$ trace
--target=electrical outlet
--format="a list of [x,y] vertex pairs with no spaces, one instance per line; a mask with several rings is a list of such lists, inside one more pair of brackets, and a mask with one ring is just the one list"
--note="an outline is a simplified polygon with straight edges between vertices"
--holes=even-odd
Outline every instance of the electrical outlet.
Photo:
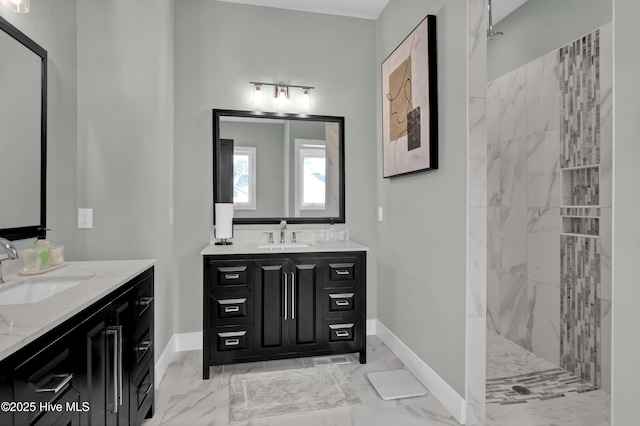
[[93,209],[87,208],[78,208],[78,229],[93,229]]

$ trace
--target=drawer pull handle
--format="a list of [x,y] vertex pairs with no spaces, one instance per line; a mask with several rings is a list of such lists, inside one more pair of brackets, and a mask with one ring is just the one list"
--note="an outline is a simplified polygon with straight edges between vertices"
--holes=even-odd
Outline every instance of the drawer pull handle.
[[226,339],[225,342],[225,346],[232,346],[239,345],[240,342],[239,339]]
[[137,348],[138,351],[146,352],[147,351],[151,348],[152,342],[150,341],[143,341]]
[[341,330],[342,331],[336,331],[336,333],[335,333],[337,337],[348,337],[350,332]]
[[152,303],[154,298],[151,296],[147,297],[140,297],[138,303],[141,306],[148,306]]
[[224,310],[225,313],[238,312],[239,312],[239,306],[226,306]]
[[336,270],[336,274],[339,275],[350,275],[350,272],[347,270]]
[[349,306],[349,301],[345,300],[337,300],[336,303],[337,306]]
[[41,393],[46,393],[51,392],[56,394],[68,384],[73,378],[73,374],[70,374],[64,375],[54,375],[50,381],[46,384],[52,384],[49,386],[45,386],[41,388],[36,388],[34,392]]
[[239,274],[226,274],[225,277],[225,279],[232,280],[241,278]]

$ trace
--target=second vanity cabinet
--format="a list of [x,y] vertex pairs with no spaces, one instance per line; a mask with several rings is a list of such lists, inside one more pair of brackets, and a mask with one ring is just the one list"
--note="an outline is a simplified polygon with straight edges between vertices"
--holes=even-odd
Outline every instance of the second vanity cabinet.
[[337,253],[278,253],[243,255],[204,255],[204,295],[203,378],[208,379],[210,365],[343,353],[359,352],[361,364],[366,362],[365,342],[366,300],[366,252],[341,252]]
[[[31,406],[0,414],[0,425],[63,425],[67,426],[94,425],[139,425],[145,417],[153,415],[154,392],[153,387],[153,286],[154,274],[151,268],[0,362],[0,400],[6,401],[35,403]],[[60,411],[53,408],[60,405]]]

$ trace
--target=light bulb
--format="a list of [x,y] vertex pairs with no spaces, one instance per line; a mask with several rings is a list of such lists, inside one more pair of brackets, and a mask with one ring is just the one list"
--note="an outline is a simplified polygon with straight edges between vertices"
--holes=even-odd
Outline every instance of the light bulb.
[[311,108],[310,89],[308,88],[303,88],[303,92],[300,106],[301,106],[302,109],[309,109]]
[[262,85],[256,84],[254,86],[253,97],[253,101],[251,102],[255,105],[263,105],[264,101],[262,89]]
[[277,96],[276,102],[279,107],[283,107],[287,105],[288,101],[288,88],[283,86],[279,86],[277,90],[278,95]]

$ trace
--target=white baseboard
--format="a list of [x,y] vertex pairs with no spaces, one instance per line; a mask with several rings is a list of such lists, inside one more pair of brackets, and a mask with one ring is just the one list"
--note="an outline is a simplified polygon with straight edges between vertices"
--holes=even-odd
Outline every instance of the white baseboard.
[[366,322],[366,335],[376,335],[376,328],[377,320],[375,319],[367,319]]
[[156,390],[159,385],[176,351],[175,348],[175,340],[176,335],[173,335],[155,364],[155,370],[154,374],[155,386]]
[[376,321],[375,329],[378,336],[382,341],[428,389],[453,416],[460,423],[465,425],[466,417],[466,404],[464,398],[459,395],[453,388],[385,326],[380,321]]

